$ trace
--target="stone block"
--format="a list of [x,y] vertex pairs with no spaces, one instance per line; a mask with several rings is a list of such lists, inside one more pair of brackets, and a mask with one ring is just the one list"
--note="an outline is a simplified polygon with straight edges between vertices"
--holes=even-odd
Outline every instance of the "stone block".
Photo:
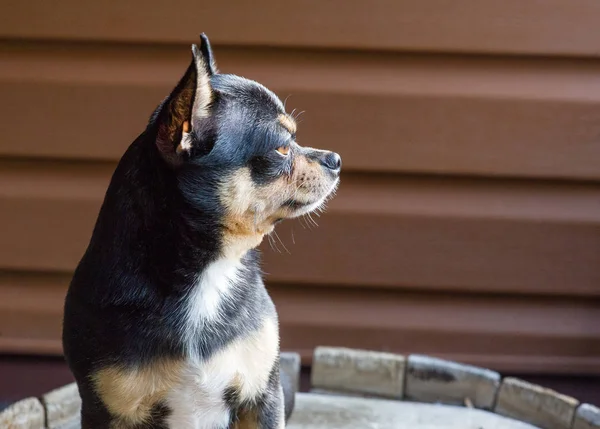
[[290,417],[295,407],[295,396],[299,389],[300,377],[300,371],[301,363],[299,353],[283,352],[280,355],[280,376],[282,388],[283,388],[286,414],[286,419]]
[[74,423],[79,424],[81,407],[81,400],[76,383],[73,383],[51,391],[42,397],[42,402],[46,410],[47,421],[46,424],[49,429],[66,429],[72,427]]
[[311,378],[312,387],[316,389],[335,392],[343,392],[398,399],[403,397],[405,362],[404,356],[386,353],[343,348],[319,347],[315,350],[314,355]]
[[300,355],[298,353],[288,352],[281,352],[280,357],[280,367],[281,373],[283,373],[293,382],[294,390],[297,391],[299,390],[300,377],[301,363]]
[[579,404],[576,399],[558,393],[552,390],[535,385],[516,378],[505,378],[500,387],[495,408],[496,413],[539,426],[545,429],[570,429],[574,418],[576,408]]
[[59,425],[54,428],[55,429],[81,429],[81,422],[80,417],[76,419],[72,420]]
[[468,365],[461,364],[421,355],[411,355],[408,359],[408,368],[406,374],[405,398],[419,402],[441,403],[453,405],[463,405],[467,402],[472,403],[475,408],[492,409],[500,382],[501,377],[497,372]]
[[17,402],[4,409],[0,414],[0,428],[5,429],[44,429],[45,425],[45,421],[44,408],[38,399],[34,398],[28,398]]
[[589,404],[581,404],[576,411],[575,420],[573,425],[573,429],[596,429],[600,428],[600,408]]

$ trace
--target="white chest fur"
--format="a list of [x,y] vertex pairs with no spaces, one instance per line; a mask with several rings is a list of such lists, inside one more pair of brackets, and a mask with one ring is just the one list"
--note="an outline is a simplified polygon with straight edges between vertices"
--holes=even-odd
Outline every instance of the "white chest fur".
[[[169,427],[173,429],[217,429],[226,428],[230,420],[230,412],[224,399],[224,394],[227,388],[235,389],[241,400],[251,400],[266,389],[270,373],[279,350],[279,338],[277,321],[272,318],[267,318],[258,330],[243,335],[206,360],[200,359],[191,349],[179,379],[180,383],[172,389],[167,398],[168,405],[172,412],[169,418]],[[219,320],[222,302],[231,296],[233,283],[240,269],[239,265],[223,260],[212,264],[203,274],[189,304],[186,326],[186,334],[192,342],[196,334],[201,334],[202,327],[208,322],[220,324],[227,322]]]
[[183,327],[188,334],[192,335],[196,334],[197,330],[203,327],[206,322],[214,322],[219,318],[221,307],[224,301],[230,298],[234,288],[240,272],[243,268],[239,260],[235,260],[223,258],[211,263],[203,272],[200,276],[189,298],[185,326]]

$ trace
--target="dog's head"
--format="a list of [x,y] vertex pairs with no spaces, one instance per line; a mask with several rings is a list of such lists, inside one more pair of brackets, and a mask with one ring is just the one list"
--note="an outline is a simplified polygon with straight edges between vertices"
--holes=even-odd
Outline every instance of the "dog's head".
[[321,207],[338,186],[341,163],[340,155],[332,152],[300,146],[296,140],[296,120],[285,111],[283,104],[277,96],[259,83],[233,75],[220,74],[217,70],[208,39],[202,34],[200,47],[192,46],[192,62],[177,86],[161,105],[150,122],[156,125],[156,146],[163,158],[176,172],[180,189],[187,200],[202,210],[217,212],[222,230],[224,252],[241,253],[260,244],[264,235],[270,233],[278,221],[303,215]]

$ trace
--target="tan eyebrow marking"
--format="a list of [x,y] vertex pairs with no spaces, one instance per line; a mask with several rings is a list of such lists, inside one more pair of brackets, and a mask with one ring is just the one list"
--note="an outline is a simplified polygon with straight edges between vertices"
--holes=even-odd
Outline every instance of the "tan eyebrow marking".
[[291,117],[288,115],[284,114],[280,114],[278,117],[279,121],[284,128],[292,134],[292,135],[296,133],[297,126],[295,120]]

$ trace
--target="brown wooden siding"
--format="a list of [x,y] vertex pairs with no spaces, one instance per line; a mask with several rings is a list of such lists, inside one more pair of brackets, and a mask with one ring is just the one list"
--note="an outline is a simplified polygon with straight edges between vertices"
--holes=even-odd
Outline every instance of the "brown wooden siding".
[[60,6],[43,0],[20,2],[14,0],[3,6],[4,13],[0,15],[0,36],[33,39],[93,40],[126,42],[178,43],[194,41],[190,34],[200,27],[219,44],[254,46],[272,46],[442,52],[510,53],[540,55],[600,56],[600,41],[597,30],[600,5],[596,0],[413,0],[328,0],[298,0],[292,3],[275,0],[216,2],[185,0],[163,3],[141,0],[113,3],[109,6],[102,2],[84,3],[77,0],[62,0]]
[[331,344],[406,352],[421,352],[511,371],[600,374],[600,57],[600,7],[596,1],[473,1],[414,0],[361,2],[317,1],[238,3],[236,7],[185,1],[179,5],[141,2],[83,4],[69,0],[57,6],[38,0],[26,4],[11,2],[0,16],[0,340],[0,352],[59,354],[62,301],[71,273],[86,246],[111,173],[125,148],[143,128],[150,113],[180,77],[189,59],[189,46],[199,31],[206,31],[214,42],[219,68],[258,80],[288,99],[287,107],[305,110],[299,130],[300,143],[339,150],[345,163],[340,190],[316,228],[301,222],[286,222],[278,229],[277,252],[264,245],[266,280],[280,312],[283,348],[301,351],[307,363],[314,345]]

